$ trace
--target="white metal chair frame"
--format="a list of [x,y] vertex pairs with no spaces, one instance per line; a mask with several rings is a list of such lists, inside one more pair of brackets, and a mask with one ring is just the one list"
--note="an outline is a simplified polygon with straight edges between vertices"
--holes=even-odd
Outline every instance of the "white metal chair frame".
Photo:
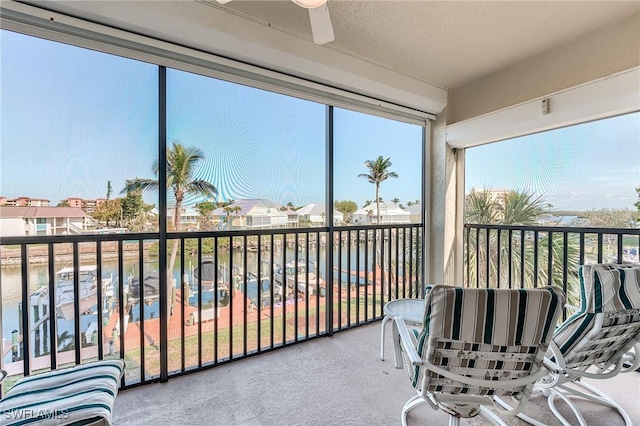
[[[616,363],[606,368],[599,368],[597,373],[567,368],[564,364],[564,360],[559,349],[555,344],[551,344],[550,349],[558,363],[546,366],[551,370],[551,374],[542,379],[537,385],[536,391],[548,397],[548,404],[555,416],[566,426],[572,425],[568,420],[564,418],[555,406],[555,400],[559,398],[569,406],[582,426],[586,426],[587,424],[582,414],[570,398],[581,398],[608,406],[617,410],[628,426],[633,426],[633,421],[623,408],[610,397],[596,388],[584,382],[580,378],[604,379],[613,377],[621,373],[633,371],[640,367],[640,348],[640,344],[634,345],[634,353],[622,351]],[[576,389],[566,385],[571,384],[583,390]],[[623,367],[627,363],[631,363],[631,367]],[[543,425],[534,421],[533,424]]]
[[[555,342],[551,342],[544,364],[549,373],[536,384],[532,396],[542,395],[547,397],[548,404],[552,412],[564,426],[574,426],[571,422],[564,417],[556,407],[556,400],[560,399],[568,405],[581,426],[587,426],[587,422],[578,407],[572,399],[581,399],[601,404],[615,409],[623,419],[626,426],[633,426],[634,424],[630,417],[623,408],[610,397],[596,388],[584,382],[581,378],[598,379],[606,379],[614,377],[621,373],[626,373],[634,371],[640,368],[640,334],[631,337],[628,342],[611,357],[611,361],[603,364],[595,365],[595,372],[588,371],[588,367],[572,368],[567,366],[566,357]],[[518,417],[536,426],[546,426],[546,425],[520,412]],[[602,317],[596,317],[594,326],[595,334],[600,330],[603,322]],[[501,405],[508,407],[505,403]]]
[[[402,316],[406,322],[413,326],[421,326],[424,317],[425,299],[407,299],[400,299],[392,300],[386,303],[383,308],[384,314],[381,324],[380,347],[380,359],[384,361],[384,345],[386,324],[389,320],[393,320],[397,317]],[[396,369],[402,369],[402,355],[401,357],[399,342],[396,335],[394,333],[394,363]]]
[[[409,375],[418,394],[408,400],[402,409],[401,420],[403,426],[407,426],[407,413],[419,405],[428,404],[434,409],[441,409],[449,413],[449,426],[458,426],[461,418],[468,418],[479,415],[494,425],[506,426],[500,415],[511,417],[520,413],[533,391],[534,383],[549,374],[543,367],[544,354],[551,339],[552,330],[565,297],[557,290],[551,288],[531,290],[489,290],[465,289],[435,285],[425,301],[425,315],[423,329],[418,333],[409,330],[407,324],[401,316],[394,318],[394,336],[399,342]],[[487,296],[479,291],[492,292],[495,304],[483,310],[485,316],[490,314],[492,325],[499,318],[507,321],[496,328],[478,319],[474,306],[480,307]],[[539,317],[534,327],[529,327],[526,332],[505,316],[510,310],[503,309],[515,302],[519,326],[534,312]],[[463,303],[470,311],[457,323],[449,320],[452,306],[460,310]],[[515,407],[503,407],[494,395],[508,395],[515,403]],[[480,332],[484,337],[479,340],[472,338]]]
[[[634,371],[640,367],[640,264],[596,264],[580,266],[579,272],[581,279],[581,307],[566,306],[577,312],[563,323],[554,334],[544,364],[549,373],[536,384],[533,395],[544,395],[552,412],[564,426],[574,426],[556,409],[556,400],[566,402],[581,426],[587,426],[586,420],[573,400],[587,400],[615,409],[624,420],[626,426],[634,426],[631,418],[617,402],[596,388],[584,382],[581,378],[598,379],[609,379],[621,373]],[[536,426],[546,425],[520,412],[518,417]]]
[[[407,426],[407,413],[414,408],[423,404],[429,404],[435,411],[449,404],[454,403],[458,412],[454,413],[447,410],[449,414],[449,426],[459,426],[460,417],[472,417],[478,414],[494,425],[501,426],[506,426],[505,422],[496,414],[485,406],[491,406],[502,415],[509,417],[514,416],[521,412],[528,398],[515,399],[517,403],[514,408],[506,409],[492,396],[460,395],[450,395],[442,393],[435,394],[431,393],[424,394],[420,392],[407,401],[403,407],[401,417],[402,425]],[[549,373],[541,368],[536,373],[521,378],[505,381],[482,380],[454,373],[432,364],[427,361],[423,361],[413,345],[403,343],[411,341],[408,328],[401,317],[394,319],[396,329],[407,360],[414,366],[422,366],[435,373],[452,380],[466,385],[506,390],[518,387],[524,387],[531,393],[535,382]],[[469,411],[465,413],[458,410],[464,410],[466,404],[472,409],[479,404],[479,412]],[[482,353],[476,351],[474,356],[483,357]],[[512,354],[504,354],[508,356]]]

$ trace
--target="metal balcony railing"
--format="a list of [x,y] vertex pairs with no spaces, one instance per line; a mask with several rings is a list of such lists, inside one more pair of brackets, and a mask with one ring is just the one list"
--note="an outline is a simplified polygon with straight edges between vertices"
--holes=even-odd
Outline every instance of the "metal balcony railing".
[[562,288],[566,295],[568,303],[577,305],[579,298],[579,288],[578,265],[589,263],[616,262],[637,262],[640,249],[640,229],[558,227],[548,226],[520,226],[465,224],[464,245],[464,286],[488,288],[520,288],[552,285]]
[[[423,272],[423,229],[421,224],[210,232],[153,233],[24,237],[4,237],[0,243],[2,251],[2,307],[3,353],[1,366],[11,376],[2,384],[5,391],[20,377],[51,369],[113,357],[124,358],[128,364],[122,386],[128,387],[214,366],[372,322],[382,317],[384,303],[398,297],[420,297],[424,291]],[[157,257],[162,250],[161,235],[166,235],[166,260]],[[171,274],[161,273],[161,265],[169,265]]]

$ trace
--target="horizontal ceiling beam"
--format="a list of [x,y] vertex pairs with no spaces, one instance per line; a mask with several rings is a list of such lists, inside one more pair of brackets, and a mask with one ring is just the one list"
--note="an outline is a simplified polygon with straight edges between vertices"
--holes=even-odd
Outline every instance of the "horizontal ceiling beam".
[[[640,110],[640,68],[634,68],[626,71],[510,107],[447,126],[446,131],[446,140],[449,145],[456,148],[465,148],[512,138],[633,112]],[[547,102],[547,112],[543,112],[543,101]]]
[[[194,1],[112,2],[47,1],[43,2],[29,2],[36,6],[81,19],[219,56],[348,92],[429,114],[437,114],[443,111],[447,102],[447,91],[443,88],[312,43],[257,22],[246,19],[221,8]],[[3,8],[24,10],[25,3],[3,2]]]

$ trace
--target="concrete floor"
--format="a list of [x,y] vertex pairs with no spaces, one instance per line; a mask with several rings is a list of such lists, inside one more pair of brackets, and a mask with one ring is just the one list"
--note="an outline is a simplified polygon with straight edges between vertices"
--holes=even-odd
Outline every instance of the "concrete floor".
[[[398,425],[403,404],[415,394],[404,371],[395,369],[390,339],[386,343],[386,361],[379,360],[379,338],[380,324],[376,323],[309,342],[181,377],[170,379],[168,383],[149,385],[122,391],[118,396],[115,404],[114,425],[121,425],[316,425]],[[605,381],[598,381],[597,387],[615,398],[628,412],[636,425],[640,426],[640,373],[633,372]],[[589,425],[625,425],[613,409],[582,401],[580,406]],[[408,417],[409,425],[448,425],[448,415],[424,405],[413,410]],[[561,425],[551,414],[544,399],[532,399],[526,413],[550,425]],[[461,425],[478,425],[485,424],[481,418],[462,420]],[[518,419],[509,419],[509,425],[526,424]]]

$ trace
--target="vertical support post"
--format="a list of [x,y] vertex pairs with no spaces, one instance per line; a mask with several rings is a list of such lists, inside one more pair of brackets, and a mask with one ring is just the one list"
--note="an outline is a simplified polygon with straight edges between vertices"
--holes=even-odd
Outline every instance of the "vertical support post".
[[55,276],[56,278],[55,269],[54,247],[53,243],[48,243],[48,290],[49,308],[49,327],[50,331],[49,335],[50,339],[50,365],[51,369],[57,369],[57,324],[56,301],[55,289],[56,285]]
[[167,210],[166,143],[166,103],[167,99],[166,88],[166,67],[160,65],[159,69],[158,88],[159,105],[158,118],[158,148],[159,226],[159,266],[160,306],[160,381],[165,383],[168,379],[168,324],[169,320],[168,299],[172,295],[168,294],[168,277],[173,271],[167,271]]
[[102,361],[104,354],[103,329],[104,296],[103,291],[103,281],[102,277],[103,273],[102,268],[102,242],[97,240],[96,245],[97,283],[98,281],[97,294],[97,333],[98,359]]
[[77,365],[81,364],[82,339],[80,325],[80,287],[79,283],[80,277],[79,247],[79,243],[74,241],[72,244],[73,279],[73,289],[74,293],[73,297],[74,317],[74,337],[75,359],[75,364]]
[[326,168],[327,172],[326,177],[326,191],[327,225],[328,231],[326,247],[327,265],[326,298],[326,331],[329,336],[333,336],[333,306],[334,260],[333,245],[334,235],[333,200],[334,196],[333,185],[333,154],[334,132],[334,121],[333,107],[328,105],[326,108]]
[[140,379],[143,383],[146,380],[145,375],[145,340],[146,336],[145,331],[145,308],[144,273],[144,240],[140,239],[138,242],[138,267],[139,289],[139,325],[140,333],[139,337],[140,347]]
[[431,192],[431,183],[432,181],[430,171],[426,169],[430,166],[432,145],[430,135],[431,125],[428,119],[423,127],[422,138],[422,182],[421,186],[422,196],[422,234],[421,238],[422,256],[420,263],[422,274],[420,286],[420,294],[423,298],[425,295],[426,282],[431,280],[430,271],[430,247],[428,238],[430,233],[431,219],[431,215],[430,210],[432,205],[430,196]]
[[[119,340],[119,358],[125,360],[125,329],[124,325],[125,317],[125,311],[127,307],[125,302],[124,289],[124,263],[123,240],[119,240],[117,244],[118,256],[118,280],[119,284],[118,299],[118,319],[119,328],[114,327],[112,333],[112,340],[115,345],[116,333]],[[121,386],[125,386],[126,375],[123,375],[121,379]]]
[[28,256],[27,244],[23,243],[20,247],[21,251],[21,281],[22,285],[21,320],[22,326],[20,331],[22,332],[22,343],[23,373],[25,377],[31,374],[30,360],[30,336],[29,313],[29,302],[30,298],[28,282],[28,267],[29,263]]

